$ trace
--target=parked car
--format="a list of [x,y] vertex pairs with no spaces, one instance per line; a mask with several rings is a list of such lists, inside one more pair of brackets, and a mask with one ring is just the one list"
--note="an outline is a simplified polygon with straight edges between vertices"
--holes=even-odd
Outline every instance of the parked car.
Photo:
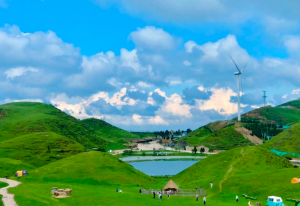
[[283,202],[281,197],[271,196],[269,196],[267,200],[267,205],[270,206],[284,206]]

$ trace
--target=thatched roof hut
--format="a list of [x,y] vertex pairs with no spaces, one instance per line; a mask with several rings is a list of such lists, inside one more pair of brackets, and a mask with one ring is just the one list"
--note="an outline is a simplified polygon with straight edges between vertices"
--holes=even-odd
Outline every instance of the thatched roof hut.
[[168,191],[175,191],[179,190],[179,188],[171,179],[167,184],[163,189],[163,190]]

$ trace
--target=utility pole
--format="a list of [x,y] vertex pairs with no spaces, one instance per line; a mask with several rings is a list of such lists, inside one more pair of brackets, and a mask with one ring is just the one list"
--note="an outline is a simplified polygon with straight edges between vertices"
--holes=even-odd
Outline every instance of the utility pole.
[[262,96],[264,100],[263,106],[264,106],[268,105],[266,104],[266,100],[267,96],[266,95],[266,91],[263,91],[264,95]]

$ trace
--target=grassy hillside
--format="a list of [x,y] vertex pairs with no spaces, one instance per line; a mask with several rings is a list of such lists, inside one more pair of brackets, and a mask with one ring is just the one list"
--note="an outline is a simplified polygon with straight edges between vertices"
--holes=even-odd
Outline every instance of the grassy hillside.
[[300,118],[300,109],[299,104],[300,106],[300,100],[294,100],[278,106],[274,107],[268,106],[257,109],[242,115],[242,118],[247,119],[256,119],[261,121],[264,122],[269,121],[267,122],[272,122],[276,124],[285,125],[290,125],[299,122]]
[[91,119],[86,119],[81,121],[85,127],[89,128],[91,130],[98,136],[107,141],[109,141],[109,143],[105,148],[106,150],[113,149],[123,149],[126,147],[121,144],[125,143],[124,139],[129,138],[138,138],[140,137],[136,135],[119,128],[112,125],[102,120],[93,118],[89,118]]
[[80,144],[74,140],[57,134],[52,132],[41,132],[39,133],[32,133],[27,135],[23,135],[6,141],[0,142],[0,157],[6,158],[17,159],[34,166],[39,167],[54,161],[80,153],[85,151],[85,148]]
[[[299,168],[293,168],[292,164],[283,158],[279,157],[265,149],[257,147],[247,147],[243,148],[238,148],[210,156],[182,172],[173,178],[182,188],[190,188],[201,187],[208,190],[208,199],[218,199],[226,202],[230,196],[233,199],[236,194],[240,195],[245,194],[258,198],[260,202],[265,202],[268,195],[275,195],[283,197],[284,199],[288,197],[296,198],[300,198],[298,191],[300,187],[298,184],[294,185],[290,183],[291,179],[299,176],[300,170]],[[210,182],[214,182],[214,187],[210,189]]]
[[224,150],[242,146],[248,146],[253,145],[252,143],[241,134],[235,130],[235,126],[231,126],[224,128],[212,133],[210,129],[209,130],[207,126],[204,126],[190,133],[185,137],[183,139],[188,143],[193,146],[194,145],[196,146],[203,145],[209,148],[214,149]]
[[300,123],[297,123],[290,128],[284,131],[270,140],[265,143],[264,146],[265,147],[269,149],[276,149],[280,151],[292,152],[296,153],[300,153]]
[[[106,153],[98,152],[88,152],[79,154],[66,158],[31,171],[29,171],[30,175],[19,179],[24,182],[19,186],[9,191],[15,193],[16,201],[21,205],[106,205],[126,205],[133,201],[140,204],[141,195],[138,193],[139,188],[152,186],[158,184],[154,179],[136,170],[131,166]],[[71,198],[60,200],[51,197],[50,191],[52,187],[67,188],[72,188],[73,190]],[[122,189],[124,193],[120,194],[116,193],[116,188]]]
[[15,172],[19,170],[31,170],[35,168],[34,166],[27,164],[19,160],[17,160],[6,158],[0,158],[0,177],[11,176],[9,177],[14,176]]
[[96,135],[90,130],[83,125],[80,121],[73,117],[65,113],[50,105],[40,103],[28,102],[19,102],[17,103],[11,103],[3,105],[0,105],[0,141],[8,140],[16,137],[22,135],[39,132],[54,132],[61,135],[68,137],[82,144],[87,147],[105,147],[107,144],[107,142],[103,140]]

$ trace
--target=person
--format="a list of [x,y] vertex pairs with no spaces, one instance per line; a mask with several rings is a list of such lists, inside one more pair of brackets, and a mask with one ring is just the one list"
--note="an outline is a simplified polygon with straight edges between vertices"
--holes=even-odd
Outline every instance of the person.
[[119,189],[117,188],[116,192],[119,192]]
[[160,203],[162,199],[162,195],[160,191],[159,193],[159,201]]
[[202,194],[202,188],[200,186],[200,194]]
[[204,205],[206,205],[206,197],[204,197],[203,200]]
[[198,188],[197,187],[196,188],[195,187],[196,193]]
[[141,188],[139,191],[140,195],[142,192]]
[[167,194],[168,200],[170,196],[170,193],[168,191]]
[[196,201],[198,201],[199,197],[197,193],[196,196]]
[[155,200],[155,195],[156,195],[154,190],[153,193],[153,197]]
[[210,185],[212,189],[213,186],[213,183],[211,181]]
[[236,196],[236,202],[238,202],[239,201],[238,196],[237,194]]

